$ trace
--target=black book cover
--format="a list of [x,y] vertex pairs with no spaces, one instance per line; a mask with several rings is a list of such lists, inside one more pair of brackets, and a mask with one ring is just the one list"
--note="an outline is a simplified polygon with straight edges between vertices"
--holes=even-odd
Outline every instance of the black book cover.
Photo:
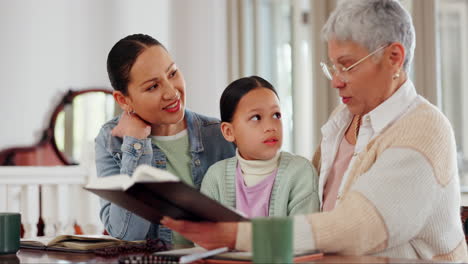
[[174,219],[196,221],[223,222],[245,221],[249,220],[234,211],[222,205],[218,202],[201,193],[194,188],[182,182],[165,181],[167,182],[136,182],[126,190],[112,190],[84,188],[93,193],[154,223],[159,223],[163,216],[168,216]]

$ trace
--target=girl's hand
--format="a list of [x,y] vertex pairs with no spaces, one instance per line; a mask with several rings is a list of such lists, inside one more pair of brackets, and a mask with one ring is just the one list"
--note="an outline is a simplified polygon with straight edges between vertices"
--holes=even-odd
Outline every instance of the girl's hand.
[[124,112],[122,114],[118,124],[111,132],[112,136],[115,136],[123,138],[125,136],[130,136],[139,139],[145,139],[150,135],[151,131],[151,127],[137,115],[132,113]]
[[237,233],[237,222],[221,222],[217,223],[205,222],[193,222],[180,220],[180,221],[172,219],[168,217],[163,217],[161,224],[179,233],[188,239],[206,249],[213,249],[226,246],[231,249],[235,248]]

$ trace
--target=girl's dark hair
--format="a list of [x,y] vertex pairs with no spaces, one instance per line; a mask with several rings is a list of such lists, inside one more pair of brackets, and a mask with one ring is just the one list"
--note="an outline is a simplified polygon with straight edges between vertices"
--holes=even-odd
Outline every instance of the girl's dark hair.
[[222,95],[220,100],[220,104],[221,122],[231,122],[232,120],[238,104],[242,97],[251,91],[257,88],[263,87],[268,89],[274,92],[276,96],[278,96],[276,91],[272,84],[262,78],[258,76],[252,76],[248,77],[244,77],[234,81],[227,86]]
[[107,71],[112,87],[116,90],[121,92],[125,95],[128,95],[128,87],[130,71],[138,56],[146,49],[155,45],[164,47],[159,41],[148,35],[142,34],[132,34],[120,40],[113,46],[108,55],[107,60]]

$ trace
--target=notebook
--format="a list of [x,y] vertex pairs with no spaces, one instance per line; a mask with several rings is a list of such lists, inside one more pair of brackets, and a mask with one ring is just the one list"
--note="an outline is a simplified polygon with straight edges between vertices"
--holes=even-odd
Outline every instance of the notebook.
[[110,236],[102,235],[62,235],[54,237],[39,237],[32,239],[21,239],[20,244],[20,248],[31,249],[46,250],[61,251],[83,253],[93,252],[96,250],[111,247],[127,245],[134,245],[145,244],[147,240],[137,241],[126,241],[117,239]]

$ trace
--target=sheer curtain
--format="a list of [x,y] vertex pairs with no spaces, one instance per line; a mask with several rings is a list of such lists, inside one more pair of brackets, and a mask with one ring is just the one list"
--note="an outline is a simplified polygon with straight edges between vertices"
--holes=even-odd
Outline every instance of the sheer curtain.
[[462,191],[468,192],[468,103],[468,89],[466,86],[468,79],[468,67],[467,63],[468,59],[468,1],[464,0],[446,0],[438,2],[437,11],[437,18],[439,22],[437,28],[439,39],[440,70],[441,84],[441,103],[442,109],[450,121],[454,129],[457,146],[459,171],[461,179]]
[[406,0],[411,7],[416,31],[417,41],[413,70],[415,84],[419,93],[438,107],[448,118],[453,128],[457,145],[459,174],[463,192],[468,192],[468,103],[468,88],[464,87],[467,82],[468,70],[468,26],[468,0],[445,0],[441,1],[433,0]]
[[252,75],[258,75],[272,83],[278,92],[282,109],[284,130],[283,149],[289,151],[294,151],[292,136],[293,130],[293,105],[292,77],[291,18],[292,9],[290,1],[264,0],[233,0],[228,2],[228,41],[229,81]]
[[328,15],[329,11],[333,9],[336,1],[332,0],[300,0],[290,1],[268,0],[234,0],[228,2],[228,27],[229,77],[231,81],[237,78],[254,74],[262,76],[268,80],[275,86],[279,93],[283,112],[284,136],[284,142],[283,149],[310,158],[318,145],[320,136],[320,128],[327,119],[330,112],[338,103],[336,92],[329,88],[329,82],[320,74],[319,61],[326,58],[326,45],[320,38],[320,30]]
[[330,81],[323,76],[322,71],[319,64],[321,61],[328,62],[328,52],[327,43],[322,39],[321,32],[322,28],[326,22],[330,14],[334,9],[339,1],[333,0],[310,0],[310,5],[311,7],[309,11],[311,19],[311,27],[309,33],[311,37],[309,46],[312,52],[311,61],[312,69],[311,73],[312,79],[312,86],[313,94],[311,100],[315,104],[311,111],[313,130],[313,145],[317,147],[320,143],[321,132],[320,131],[322,125],[328,120],[329,116],[333,110],[339,103],[339,99],[336,90],[331,87]]

